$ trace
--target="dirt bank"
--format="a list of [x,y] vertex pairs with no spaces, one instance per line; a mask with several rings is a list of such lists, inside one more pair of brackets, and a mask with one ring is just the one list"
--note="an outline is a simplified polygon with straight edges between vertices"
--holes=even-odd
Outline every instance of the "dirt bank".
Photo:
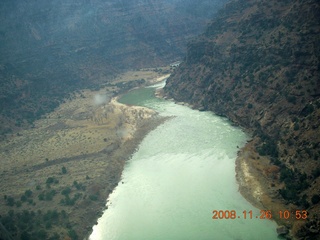
[[[294,237],[301,228],[306,222],[308,220],[295,220],[295,214],[296,210],[302,210],[296,208],[294,205],[286,203],[279,194],[279,190],[284,186],[279,182],[280,172],[280,168],[271,164],[269,158],[261,156],[255,151],[255,138],[249,142],[238,152],[238,156],[236,160],[236,176],[239,186],[240,193],[254,206],[261,210],[270,210],[272,214],[271,220],[275,221],[279,225],[285,225],[290,231],[288,237],[295,239]],[[278,213],[280,212],[289,211],[291,218],[286,219]]]

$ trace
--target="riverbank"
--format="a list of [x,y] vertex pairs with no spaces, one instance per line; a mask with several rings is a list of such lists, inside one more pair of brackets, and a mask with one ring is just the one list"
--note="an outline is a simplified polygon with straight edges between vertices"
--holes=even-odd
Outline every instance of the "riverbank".
[[[278,190],[283,188],[283,183],[279,183],[280,173],[280,168],[272,164],[270,160],[267,156],[260,156],[256,150],[255,145],[258,140],[254,138],[246,143],[246,145],[239,150],[236,160],[235,171],[236,177],[239,187],[239,191],[243,197],[255,207],[261,210],[270,210],[272,214],[271,220],[276,222],[280,226],[284,226],[289,230],[293,230],[286,237],[292,237],[301,225],[301,221],[297,221],[292,218],[286,219],[280,217],[279,212],[283,212],[287,210],[291,212],[297,210],[294,205],[286,203],[280,195]],[[167,98],[162,89],[157,89],[156,96],[160,98]],[[184,102],[175,102],[178,104],[187,106],[194,109],[196,107]],[[173,98],[169,100],[175,101]]]
[[256,152],[255,147],[256,139],[251,139],[239,152],[236,161],[236,178],[239,185],[239,191],[245,199],[260,210],[270,210],[272,214],[271,220],[275,221],[280,226],[285,226],[290,231],[287,237],[294,239],[293,237],[304,222],[304,220],[295,220],[294,217],[287,219],[280,216],[279,212],[290,211],[288,212],[293,213],[297,210],[295,206],[291,204],[287,204],[282,198],[279,193],[279,190],[284,186],[279,182],[280,172],[280,168],[270,163],[270,161],[267,157],[261,156]]
[[[146,134],[167,119],[160,118],[156,112],[142,107],[129,106],[116,102],[117,97],[111,98],[116,92],[122,92],[121,87],[127,85],[136,87],[136,82],[143,78],[145,85],[163,78],[165,76],[154,69],[127,72],[97,91],[85,90],[79,91],[73,94],[72,98],[67,99],[55,110],[34,123],[34,127],[7,137],[0,145],[1,172],[0,199],[0,220],[13,227],[11,234],[15,237],[20,238],[22,233],[36,239],[47,239],[51,237],[58,239],[83,239],[89,235],[93,226],[105,208],[106,200],[109,195],[121,180],[121,174],[126,161],[133,153]],[[28,216],[25,220],[21,217],[24,213]]]

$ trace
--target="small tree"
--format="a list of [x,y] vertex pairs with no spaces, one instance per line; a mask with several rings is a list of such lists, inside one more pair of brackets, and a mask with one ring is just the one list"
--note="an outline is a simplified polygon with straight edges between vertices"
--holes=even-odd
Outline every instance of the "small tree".
[[61,170],[62,172],[62,174],[66,174],[67,172],[67,170],[65,166],[63,166]]
[[52,184],[54,182],[54,178],[53,177],[49,177],[48,179],[47,177],[46,184]]
[[316,194],[312,196],[311,201],[313,204],[316,204],[320,202],[320,195]]
[[30,190],[26,190],[25,192],[25,196],[28,198],[31,197],[33,192]]
[[7,197],[6,200],[8,206],[14,206],[15,205],[15,201],[13,197]]

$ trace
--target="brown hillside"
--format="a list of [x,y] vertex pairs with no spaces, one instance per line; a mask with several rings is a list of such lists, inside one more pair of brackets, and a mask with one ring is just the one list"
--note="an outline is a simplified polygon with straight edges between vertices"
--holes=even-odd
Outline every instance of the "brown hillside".
[[[303,230],[296,231],[296,236],[307,237],[313,236],[312,226],[319,229],[319,213],[320,173],[320,133],[319,129],[320,117],[320,78],[319,74],[320,60],[320,9],[319,2],[315,0],[303,1],[258,1],[254,0],[246,1],[231,1],[211,23],[203,34],[189,44],[185,60],[169,79],[165,88],[165,94],[169,97],[192,104],[195,108],[213,111],[218,114],[226,116],[232,121],[247,129],[251,130],[255,144],[254,149],[262,156],[268,156],[270,160],[270,165],[277,165],[280,169],[274,191],[274,198],[282,200],[284,204],[293,204],[297,209],[308,209],[310,217]],[[271,183],[274,179],[267,179]]]

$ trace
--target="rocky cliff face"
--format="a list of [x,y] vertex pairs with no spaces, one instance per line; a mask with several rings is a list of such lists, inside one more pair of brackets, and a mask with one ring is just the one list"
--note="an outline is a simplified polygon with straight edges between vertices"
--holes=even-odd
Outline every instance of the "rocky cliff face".
[[53,109],[67,94],[75,89],[93,87],[109,80],[116,74],[126,69],[157,66],[169,63],[182,56],[188,40],[200,32],[204,27],[208,20],[225,1],[221,0],[208,1],[204,0],[198,1],[195,8],[193,1],[169,0],[165,1],[155,0],[135,0],[129,1],[107,0],[79,0],[58,0],[47,2],[39,1],[3,0],[0,5],[0,97],[1,133],[10,132],[11,128],[23,126],[27,121],[31,122],[40,115]]
[[279,191],[280,196],[286,201],[302,208],[307,208],[311,213],[319,214],[320,170],[320,132],[319,128],[320,112],[320,76],[319,72],[320,64],[320,11],[319,2],[315,0],[301,1],[273,1],[240,0],[230,2],[211,23],[203,34],[189,43],[187,53],[184,61],[169,79],[165,88],[165,94],[169,97],[192,104],[195,108],[213,111],[218,114],[226,116],[232,121],[252,131],[253,135],[259,142],[256,146],[256,150],[262,155],[270,156],[271,164],[280,166],[279,182],[285,184]]

